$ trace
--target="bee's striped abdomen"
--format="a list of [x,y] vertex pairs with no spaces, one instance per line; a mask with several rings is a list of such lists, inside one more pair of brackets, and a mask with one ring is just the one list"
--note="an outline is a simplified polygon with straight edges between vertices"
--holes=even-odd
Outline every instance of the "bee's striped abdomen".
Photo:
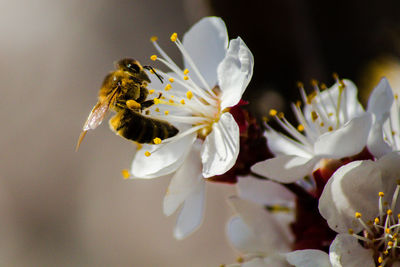
[[126,109],[117,113],[110,121],[110,127],[118,134],[130,140],[136,141],[140,143],[153,143],[154,138],[158,137],[162,140],[176,135],[179,131],[173,125],[165,121],[155,119],[144,116],[137,112]]

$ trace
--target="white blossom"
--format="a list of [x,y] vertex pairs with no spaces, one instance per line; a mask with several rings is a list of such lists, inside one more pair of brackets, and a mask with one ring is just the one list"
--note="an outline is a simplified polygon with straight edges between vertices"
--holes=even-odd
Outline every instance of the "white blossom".
[[149,109],[151,117],[168,121],[178,127],[180,132],[175,136],[167,139],[156,145],[145,145],[136,153],[132,163],[131,172],[133,178],[141,178],[145,179],[154,178],[174,173],[164,200],[164,213],[169,216],[183,204],[174,233],[176,238],[180,239],[185,237],[192,232],[200,225],[204,206],[204,178],[222,174],[229,170],[235,163],[239,152],[239,128],[233,117],[229,112],[229,108],[238,103],[251,78],[253,69],[253,57],[250,51],[240,37],[229,41],[225,25],[221,19],[216,17],[207,17],[195,24],[184,36],[182,43],[175,32],[171,37],[171,41],[176,44],[182,54],[184,68],[182,69],[163,51],[156,41],[156,37],[151,39],[160,55],[150,57],[164,64],[169,68],[171,72],[156,71],[167,83],[162,84],[154,74],[151,78],[151,93],[162,97],[154,99],[156,104]]
[[338,159],[353,156],[362,151],[366,146],[372,123],[372,117],[377,121],[382,120],[386,111],[391,107],[387,104],[390,100],[389,88],[382,84],[375,89],[370,98],[367,112],[363,108],[357,98],[357,88],[350,80],[340,80],[329,89],[321,91],[316,85],[314,94],[307,96],[301,86],[301,92],[304,104],[302,111],[300,102],[292,105],[295,114],[299,123],[297,128],[292,125],[281,115],[273,110],[271,113],[284,130],[289,133],[290,137],[280,133],[268,126],[266,133],[269,148],[277,157],[256,164],[252,169],[254,172],[284,183],[294,182],[310,174],[323,163],[322,159]]
[[[228,200],[236,214],[229,222],[227,226],[227,235],[232,245],[243,254],[239,259],[239,263],[227,266],[257,267],[258,266],[289,266],[286,261],[285,257],[285,253],[289,251],[293,241],[294,237],[290,230],[290,224],[294,219],[294,214],[292,209],[294,205],[294,195],[282,186],[271,181],[262,180],[247,177],[239,179],[239,194],[242,198],[234,196]],[[288,208],[288,210],[280,212],[266,209],[265,205],[269,206],[270,208],[280,206]],[[273,197],[279,195],[283,197]]]
[[378,262],[382,266],[391,266],[395,263],[400,264],[400,252],[397,239],[397,236],[400,230],[400,207],[398,204],[398,198],[400,187],[400,163],[400,152],[392,152],[382,157],[376,161],[358,161],[352,162],[338,169],[329,180],[324,189],[319,202],[319,209],[321,214],[327,221],[329,226],[335,231],[341,234],[348,233],[350,237],[357,241],[356,243],[368,249],[371,255],[368,260],[374,262]]

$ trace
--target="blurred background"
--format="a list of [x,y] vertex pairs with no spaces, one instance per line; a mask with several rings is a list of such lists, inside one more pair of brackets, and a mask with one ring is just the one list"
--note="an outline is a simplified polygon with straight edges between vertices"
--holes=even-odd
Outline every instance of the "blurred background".
[[1,81],[0,118],[3,122],[0,140],[0,266],[216,266],[234,261],[238,254],[231,249],[225,237],[225,223],[232,214],[226,203],[226,197],[235,193],[233,186],[212,183],[208,184],[206,215],[203,226],[191,236],[182,241],[175,241],[172,234],[176,216],[165,218],[162,212],[162,200],[170,178],[166,177],[152,180],[122,180],[121,169],[129,168],[134,149],[130,143],[114,135],[108,128],[106,123],[88,135],[77,154],[74,150],[82,125],[96,100],[97,93],[105,74],[112,70],[114,61],[124,57],[133,57],[146,64],[155,51],[149,41],[150,36],[159,35],[159,42],[172,58],[179,58],[178,52],[169,41],[170,33],[175,32],[181,35],[202,16],[219,15],[225,20],[231,38],[242,37],[255,56],[255,70],[253,79],[244,98],[250,101],[249,109],[258,116],[265,115],[271,107],[285,111],[288,102],[299,98],[295,84],[299,79],[307,85],[313,77],[329,85],[333,83],[332,72],[337,72],[341,77],[353,79],[360,86],[360,95],[363,100],[384,74],[388,76],[394,88],[400,89],[399,71],[400,41],[400,1],[364,1],[358,0],[329,2],[313,0],[254,1],[214,0],[127,1],[117,0],[77,1],[23,0],[7,1],[1,0],[0,21],[0,75]]

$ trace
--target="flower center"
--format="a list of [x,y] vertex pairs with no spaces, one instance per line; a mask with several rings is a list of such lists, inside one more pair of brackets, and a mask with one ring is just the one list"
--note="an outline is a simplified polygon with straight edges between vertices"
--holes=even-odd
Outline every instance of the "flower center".
[[[326,85],[323,84],[319,85],[317,81],[313,80],[312,85],[314,89],[313,93],[307,95],[303,84],[299,82],[298,85],[302,99],[302,101],[298,101],[294,104],[292,104],[292,108],[298,121],[298,126],[296,127],[289,123],[282,112],[278,113],[275,109],[270,110],[269,115],[273,117],[282,128],[298,142],[303,146],[304,150],[312,153],[314,144],[319,136],[327,132],[333,131],[339,128],[349,120],[349,117],[346,105],[347,92],[345,83],[336,76],[338,75],[334,75],[337,88],[326,89]],[[303,109],[301,108],[302,104],[305,105]]]
[[393,211],[396,207],[396,205],[400,187],[398,183],[392,197],[391,203],[385,201],[385,195],[383,192],[379,192],[379,215],[371,221],[363,221],[361,212],[356,212],[355,216],[364,229],[359,234],[355,234],[353,230],[349,228],[349,234],[357,238],[362,246],[366,248],[374,250],[374,259],[378,267],[390,266],[395,262],[400,260],[400,246],[399,242],[400,222],[400,214],[394,215]]

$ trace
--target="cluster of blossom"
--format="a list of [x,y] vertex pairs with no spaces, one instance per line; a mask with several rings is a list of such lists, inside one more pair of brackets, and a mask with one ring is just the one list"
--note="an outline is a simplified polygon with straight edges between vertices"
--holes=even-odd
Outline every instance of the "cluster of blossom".
[[159,54],[150,58],[167,66],[170,72],[157,71],[168,83],[161,83],[153,76],[151,93],[163,95],[149,111],[149,116],[171,122],[180,130],[177,135],[154,145],[145,145],[135,153],[129,178],[149,179],[173,174],[164,199],[163,210],[167,216],[180,209],[174,233],[176,239],[183,239],[199,227],[204,213],[205,183],[209,181],[235,184],[238,194],[228,199],[236,215],[227,223],[227,235],[231,243],[242,255],[238,262],[227,266],[295,266],[299,267],[320,266],[400,266],[400,245],[397,241],[400,230],[400,208],[397,203],[400,187],[400,128],[399,103],[385,77],[372,91],[366,110],[357,99],[357,87],[350,81],[336,78],[336,83],[329,88],[314,81],[312,94],[307,94],[303,86],[299,84],[301,100],[291,106],[299,125],[292,125],[282,113],[272,109],[269,114],[283,131],[272,128],[267,122],[262,126],[242,107],[247,103],[240,99],[252,77],[254,61],[252,53],[240,37],[229,40],[224,22],[218,17],[206,17],[196,24],[183,36],[182,43],[175,32],[170,39],[175,43],[183,56],[183,70],[163,51],[153,37],[152,41]]

